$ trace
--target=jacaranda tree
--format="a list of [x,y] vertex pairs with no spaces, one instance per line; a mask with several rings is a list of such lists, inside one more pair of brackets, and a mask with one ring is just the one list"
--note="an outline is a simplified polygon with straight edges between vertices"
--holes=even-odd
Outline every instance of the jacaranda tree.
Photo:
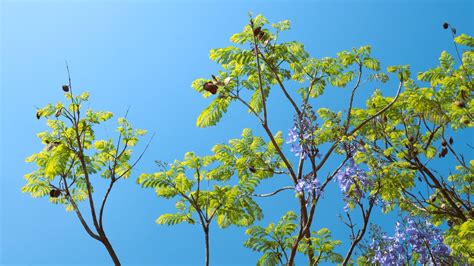
[[[276,227],[272,223],[268,228],[254,227],[248,230],[250,238],[244,245],[264,253],[258,264],[293,264],[298,251],[303,251],[310,266],[319,263],[323,253],[317,250],[319,241],[313,237],[312,224],[317,215],[316,208],[327,186],[333,181],[338,184],[346,204],[344,222],[350,230],[350,241],[345,256],[328,256],[331,261],[346,264],[354,263],[353,254],[362,243],[368,229],[373,208],[380,208],[386,212],[393,210],[406,212],[416,217],[418,223],[440,226],[447,222],[449,230],[432,229],[429,241],[436,239],[440,253],[428,257],[426,252],[431,244],[418,243],[408,250],[426,262],[439,263],[450,261],[457,255],[472,261],[472,241],[463,241],[462,236],[471,236],[473,208],[471,202],[473,161],[467,162],[464,156],[455,152],[453,145],[456,132],[473,126],[472,88],[473,52],[469,49],[461,56],[456,45],[460,67],[454,69],[455,59],[446,52],[442,53],[439,67],[420,73],[413,79],[408,65],[390,66],[386,73],[381,71],[379,61],[371,56],[371,48],[367,46],[338,53],[336,57],[312,58],[299,42],[279,42],[278,36],[290,27],[289,20],[271,24],[262,15],[252,17],[242,32],[231,35],[232,46],[211,50],[210,58],[221,66],[221,70],[205,78],[196,79],[191,86],[211,102],[196,120],[199,127],[215,126],[222,118],[231,104],[241,104],[258,120],[269,142],[273,143],[283,167],[297,194],[299,213],[297,227],[288,226],[296,217],[294,213],[288,213]],[[287,143],[297,160],[280,146],[274,136],[268,114],[272,112],[293,112],[295,122],[289,127]],[[333,86],[350,89],[346,111],[325,108],[313,109],[320,95]],[[355,108],[354,101],[358,90],[370,82],[388,84],[390,72],[398,82],[394,96],[385,96],[378,89],[367,99],[365,108]],[[445,173],[432,169],[429,164],[437,154],[441,161],[449,152],[458,163],[457,173]],[[279,90],[291,106],[291,110],[270,110],[267,99]],[[472,47],[473,38],[466,35],[455,36],[455,29],[451,29],[455,43]],[[332,169],[327,167],[329,159],[339,161],[339,167]],[[384,263],[376,257],[369,260],[365,258],[365,263]],[[327,252],[331,252],[338,242],[329,242]],[[357,210],[360,221],[356,223],[353,212]],[[409,263],[409,260],[391,261],[396,264]],[[419,86],[426,81],[430,82],[426,88]],[[428,191],[420,192],[422,186],[428,186]],[[274,228],[282,227],[286,230],[274,232]],[[290,90],[297,83],[299,90]],[[408,220],[412,229],[414,220]],[[364,264],[364,256],[358,262]],[[285,189],[277,189],[275,194]]]
[[[89,99],[89,94],[85,92],[79,95],[75,95],[69,78],[69,84],[62,87],[65,96],[68,101],[67,106],[60,102],[54,105],[49,104],[38,110],[36,115],[37,119],[46,119],[48,130],[37,134],[44,146],[43,150],[28,157],[25,161],[37,164],[37,169],[25,176],[27,183],[21,190],[26,193],[30,193],[34,197],[49,197],[50,202],[64,205],[67,211],[74,211],[85,230],[92,238],[102,243],[107,250],[115,265],[120,265],[119,259],[106,234],[103,219],[106,203],[110,193],[117,181],[129,178],[132,169],[141,157],[132,162],[132,149],[136,144],[140,136],[144,135],[147,131],[134,129],[125,118],[119,118],[117,130],[118,136],[117,140],[109,139],[96,139],[95,128],[112,117],[112,113],[83,108]],[[108,184],[102,200],[97,204],[94,200],[94,188],[93,184],[98,182],[97,178],[104,178]],[[92,224],[85,219],[80,204],[83,200],[92,220]]]

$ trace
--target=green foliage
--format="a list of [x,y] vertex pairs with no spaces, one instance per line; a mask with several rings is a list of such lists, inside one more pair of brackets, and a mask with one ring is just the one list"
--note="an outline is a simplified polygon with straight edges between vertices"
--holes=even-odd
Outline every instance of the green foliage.
[[460,225],[457,225],[451,228],[447,233],[445,238],[445,242],[452,250],[452,255],[456,256],[460,256],[466,259],[469,264],[474,264],[474,220],[470,219]]
[[[229,144],[219,144],[212,147],[213,155],[200,157],[191,152],[187,153],[182,161],[175,160],[169,167],[163,166],[162,171],[152,174],[143,174],[137,179],[137,183],[146,188],[154,188],[159,197],[168,198],[179,197],[176,207],[178,214],[164,214],[158,218],[157,223],[171,225],[183,222],[194,223],[196,218],[192,218],[194,213],[198,216],[200,223],[209,224],[215,217],[219,226],[224,228],[230,225],[243,226],[249,226],[256,220],[261,219],[263,215],[261,209],[252,197],[256,185],[263,179],[273,176],[275,172],[280,171],[281,163],[272,144],[264,141],[261,137],[253,136],[251,130],[243,129],[242,138],[229,140]],[[225,184],[236,174],[239,181],[234,185]],[[275,137],[280,145],[283,141],[280,132]]]
[[[92,109],[82,110],[90,95],[86,92],[74,97],[71,91],[64,94],[70,101],[68,109],[60,102],[55,105],[49,104],[37,111],[37,119],[45,118],[48,130],[37,134],[44,146],[43,150],[28,157],[25,162],[33,163],[38,167],[33,172],[25,175],[27,182],[22,188],[22,192],[29,193],[34,197],[41,197],[48,196],[51,202],[57,204],[64,204],[68,211],[74,210],[73,202],[79,202],[87,199],[89,193],[88,184],[92,193],[93,187],[89,180],[90,175],[97,174],[106,179],[117,179],[130,177],[132,167],[130,161],[132,153],[131,147],[135,146],[139,137],[145,134],[145,130],[134,130],[124,117],[118,119],[119,126],[117,129],[121,143],[115,145],[112,139],[106,140],[98,140],[95,136],[95,127],[112,118],[112,112],[94,111]],[[55,190],[60,191],[59,195],[52,195]]]
[[[257,265],[285,265],[288,261],[288,257],[297,236],[295,234],[298,227],[297,220],[297,216],[294,212],[290,211],[284,215],[276,225],[272,223],[265,228],[258,226],[253,226],[246,230],[246,234],[249,235],[249,239],[244,242],[245,246],[255,251],[263,253],[262,257],[258,260]],[[334,248],[340,245],[341,241],[335,240],[331,240],[331,233],[327,228],[323,228],[316,232],[313,232],[310,238],[304,238],[304,241],[298,247],[297,251],[307,255],[309,249],[314,250],[314,259],[316,264],[323,262],[342,263],[343,257],[339,254],[334,252]]]
[[[290,24],[287,20],[271,24],[263,16],[259,15],[252,19],[254,29],[259,28],[262,35],[255,37],[251,25],[246,25],[242,31],[233,35],[230,40],[236,45],[211,50],[209,58],[219,64],[222,68],[213,80],[202,78],[197,79],[192,83],[192,87],[206,98],[215,97],[207,108],[202,112],[197,121],[199,127],[215,126],[223,116],[231,102],[245,102],[250,112],[260,114],[263,110],[262,91],[266,102],[273,86],[280,86],[286,81],[294,81],[300,83],[308,83],[296,91],[304,98],[316,98],[323,94],[325,89],[329,86],[338,87],[346,87],[349,83],[354,82],[363,69],[371,73],[368,79],[385,82],[389,79],[386,74],[380,71],[380,62],[371,56],[371,46],[363,46],[359,48],[341,52],[334,58],[327,57],[320,59],[311,57],[302,44],[294,41],[278,43],[279,32],[290,29]],[[204,89],[205,82],[212,82],[219,87],[215,95]],[[258,46],[258,60],[254,49],[247,47],[254,47],[255,41]],[[409,75],[406,67],[400,67],[404,75]],[[251,99],[245,99],[248,94]],[[228,83],[222,81],[229,79]]]

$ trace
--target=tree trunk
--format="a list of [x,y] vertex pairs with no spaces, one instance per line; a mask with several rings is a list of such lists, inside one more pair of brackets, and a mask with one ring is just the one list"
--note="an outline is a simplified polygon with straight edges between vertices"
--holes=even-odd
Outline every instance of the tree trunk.
[[209,228],[207,225],[205,228],[204,226],[205,242],[205,266],[209,266]]
[[105,234],[101,236],[100,240],[106,248],[111,258],[116,266],[120,266],[121,264],[118,257],[117,256],[111,244],[105,235]]

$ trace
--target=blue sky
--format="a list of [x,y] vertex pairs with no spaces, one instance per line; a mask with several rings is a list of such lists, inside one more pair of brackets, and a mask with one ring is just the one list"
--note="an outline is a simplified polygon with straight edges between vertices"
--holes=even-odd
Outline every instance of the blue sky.
[[[203,260],[203,239],[199,226],[183,225],[169,227],[156,225],[154,221],[161,214],[174,210],[174,201],[158,200],[152,190],[143,190],[134,183],[139,173],[155,171],[154,159],[169,161],[181,158],[188,150],[203,155],[208,154],[213,145],[239,136],[244,127],[254,128],[255,134],[263,135],[256,121],[239,106],[233,106],[218,126],[204,129],[195,127],[196,118],[208,102],[190,88],[190,84],[195,78],[208,77],[219,68],[208,59],[209,49],[230,45],[229,37],[242,29],[247,22],[249,12],[264,14],[270,21],[291,20],[293,29],[282,36],[283,40],[296,40],[304,43],[307,50],[315,57],[334,56],[336,52],[370,44],[375,57],[380,59],[383,65],[410,64],[414,73],[435,66],[442,50],[453,51],[450,35],[440,27],[445,20],[456,26],[458,32],[473,34],[473,3],[468,1],[321,1],[211,1],[161,1],[116,2],[103,1],[0,1],[1,30],[0,193],[0,264],[109,264],[109,258],[104,248],[86,234],[73,213],[66,213],[62,207],[50,204],[47,199],[34,199],[19,191],[26,181],[21,177],[35,168],[24,162],[24,158],[43,148],[35,134],[45,129],[44,122],[35,119],[36,107],[62,100],[61,85],[66,83],[65,59],[69,62],[74,86],[78,90],[91,92],[91,107],[98,110],[110,110],[119,118],[130,105],[129,119],[135,127],[147,129],[157,134],[151,146],[129,180],[119,183],[111,196],[105,218],[106,230],[123,263],[130,264],[194,265]],[[245,229],[233,227],[223,230],[213,226],[211,230],[211,261],[216,265],[253,265],[259,255],[243,247]],[[338,239],[347,240],[348,233],[335,216],[343,211],[337,186],[332,184],[318,209],[314,228],[329,227]],[[266,217],[259,224],[265,225],[297,206],[292,192],[287,191],[271,199],[259,199]],[[292,122],[288,104],[276,92],[270,100],[270,121],[272,130],[287,130]],[[329,91],[315,103],[315,107],[345,108],[340,100],[345,91]],[[394,215],[384,217],[378,213],[373,220],[391,229]],[[357,104],[361,104],[377,85],[368,84],[357,97]],[[289,182],[282,179],[263,184],[260,190],[265,192]],[[394,94],[394,85],[379,86],[386,95]],[[114,123],[107,123],[107,132],[113,132]],[[139,144],[137,152],[145,147]],[[337,164],[333,161],[327,169]],[[102,128],[98,134],[106,134]]]

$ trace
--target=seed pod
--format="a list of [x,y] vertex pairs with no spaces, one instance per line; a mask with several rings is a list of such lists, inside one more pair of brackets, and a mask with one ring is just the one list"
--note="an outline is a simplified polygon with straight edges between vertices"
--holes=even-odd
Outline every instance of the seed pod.
[[466,106],[464,101],[455,101],[455,105],[460,108],[464,108]]
[[466,125],[469,125],[470,124],[470,120],[468,119],[466,119],[462,122]]
[[414,138],[413,136],[409,136],[408,140],[413,143],[415,139]]
[[39,120],[41,116],[41,115],[40,111],[37,111],[36,116],[37,119]]
[[253,32],[254,36],[258,36],[259,35],[261,31],[261,27],[258,27],[254,29]]
[[215,75],[211,74],[211,76],[217,83],[218,81],[218,80]]
[[456,34],[456,28],[452,27],[451,26],[451,30],[454,35]]
[[55,117],[59,117],[61,115],[62,109],[62,108],[58,109],[57,108],[55,115]]
[[256,173],[256,169],[252,166],[251,166],[248,168],[250,172],[255,173]]
[[421,183],[422,181],[421,177],[419,177],[418,175],[418,179]]
[[65,92],[69,92],[69,86],[67,85],[63,85],[62,88],[63,91]]
[[446,155],[448,152],[447,148],[443,148],[441,153],[442,153],[443,158],[445,155],[446,157]]
[[211,82],[207,82],[203,85],[203,89],[209,92],[214,95],[215,94],[217,93],[218,86],[214,84]]
[[54,198],[58,198],[61,194],[61,191],[57,189],[52,189],[50,192],[50,197]]
[[443,27],[444,29],[448,29],[449,25],[446,21],[444,24],[443,22]]
[[447,144],[446,140],[444,138],[441,143],[441,144],[444,148]]
[[450,145],[454,144],[452,143],[454,142],[452,137],[450,137],[449,140]]

